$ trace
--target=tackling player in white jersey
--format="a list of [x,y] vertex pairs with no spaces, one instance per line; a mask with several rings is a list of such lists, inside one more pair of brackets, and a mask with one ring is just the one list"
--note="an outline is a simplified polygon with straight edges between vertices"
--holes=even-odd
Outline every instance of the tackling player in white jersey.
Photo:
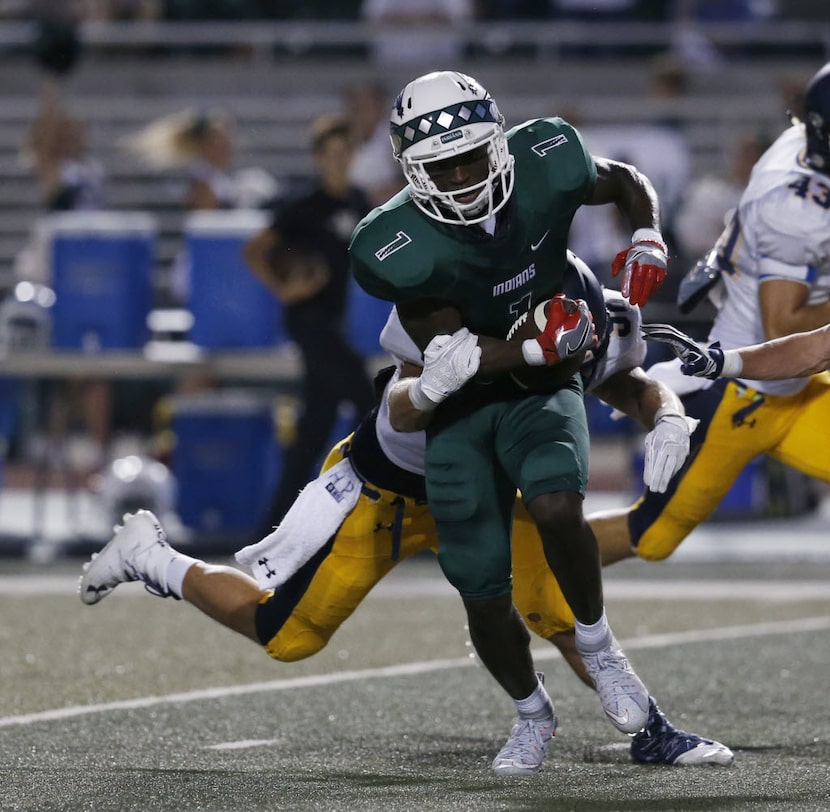
[[[652,560],[666,559],[696,527],[712,514],[744,468],[758,455],[766,454],[810,476],[830,482],[830,458],[819,438],[826,436],[830,413],[830,377],[826,374],[798,377],[822,366],[793,364],[794,377],[786,377],[786,367],[777,365],[772,375],[762,369],[754,378],[755,360],[739,368],[731,351],[786,336],[816,330],[830,323],[830,62],[809,81],[805,94],[805,122],[794,121],[758,161],[732,218],[708,258],[709,276],[716,283],[710,295],[719,307],[709,338],[731,361],[718,380],[683,376],[679,359],[655,365],[647,371],[681,395],[687,414],[700,420],[687,465],[674,477],[665,494],[645,493],[632,507],[604,515],[597,526],[597,534],[604,536],[609,563],[636,555]],[[659,327],[650,327],[648,337],[660,339]]]

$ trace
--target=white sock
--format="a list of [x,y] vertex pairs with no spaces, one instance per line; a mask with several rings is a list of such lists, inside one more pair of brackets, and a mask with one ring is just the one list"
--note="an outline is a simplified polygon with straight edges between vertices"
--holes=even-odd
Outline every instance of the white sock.
[[164,588],[171,592],[179,598],[183,598],[182,591],[183,581],[187,572],[194,564],[198,563],[198,559],[179,553],[175,553],[167,565],[165,572],[165,581]]
[[586,625],[575,619],[575,638],[578,651],[595,652],[610,645],[612,637],[610,628],[608,624],[604,608],[600,619],[594,623]]
[[539,681],[536,688],[531,695],[524,699],[514,700],[520,718],[526,718],[540,719],[550,717],[553,710],[553,704],[542,683]]

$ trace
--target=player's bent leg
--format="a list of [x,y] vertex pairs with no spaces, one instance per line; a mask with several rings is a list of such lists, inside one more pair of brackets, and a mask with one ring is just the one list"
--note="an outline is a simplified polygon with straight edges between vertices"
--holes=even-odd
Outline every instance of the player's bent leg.
[[628,522],[628,518],[631,507],[623,509],[594,513],[587,516],[587,520],[597,539],[602,565],[604,567],[635,556],[635,551],[632,545]]
[[826,435],[827,417],[830,412],[830,372],[824,372],[811,378],[804,390],[799,394],[791,410],[791,415],[786,433],[778,445],[769,452],[771,456],[807,475],[830,482],[830,457],[827,453],[826,443],[816,442],[816,438]]
[[425,505],[389,492],[367,486],[354,509],[331,540],[289,580],[273,593],[268,593],[258,606],[256,621],[258,636],[269,656],[279,661],[290,662],[307,658],[322,650],[342,623],[350,616],[373,587],[399,562],[417,553],[435,549],[435,524]]
[[549,640],[560,633],[573,635],[574,617],[558,583],[546,560],[538,532],[523,503],[518,498],[514,510],[512,546],[513,602],[530,630],[541,638]]
[[746,465],[756,456],[773,448],[787,423],[780,410],[753,390],[730,381],[718,381],[712,387],[695,392],[683,398],[688,414],[700,420],[700,424],[692,435],[692,447],[688,462],[671,481],[665,493],[646,492],[631,508],[628,519],[630,537],[638,555],[647,560],[662,560],[670,556],[684,539],[713,513]]
[[235,568],[227,566],[211,565],[197,560],[186,572],[182,585],[182,597],[210,618],[224,626],[243,635],[256,643],[260,643],[256,630],[256,615],[259,604],[269,593],[261,589],[253,578]]

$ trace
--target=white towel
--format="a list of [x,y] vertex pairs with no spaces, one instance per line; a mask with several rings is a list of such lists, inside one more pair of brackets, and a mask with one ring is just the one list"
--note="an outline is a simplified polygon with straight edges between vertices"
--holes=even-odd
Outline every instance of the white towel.
[[362,483],[348,459],[344,459],[312,481],[302,490],[279,526],[270,534],[257,543],[247,546],[235,553],[236,562],[250,567],[259,586],[264,589],[275,589],[284,583],[317,553],[335,533],[356,504],[360,494]]

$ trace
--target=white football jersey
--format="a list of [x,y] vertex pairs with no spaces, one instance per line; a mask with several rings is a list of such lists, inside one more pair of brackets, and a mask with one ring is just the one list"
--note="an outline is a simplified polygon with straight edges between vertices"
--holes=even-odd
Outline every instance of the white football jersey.
[[[379,444],[389,460],[404,470],[424,475],[425,432],[398,432],[390,425],[387,398],[389,387],[399,380],[401,366],[405,361],[420,366],[423,362],[420,351],[404,329],[397,315],[397,310],[393,308],[380,336],[380,344],[395,360],[397,370],[386,386],[378,410],[376,429]],[[642,365],[646,355],[646,345],[640,330],[641,316],[639,307],[631,305],[618,291],[604,289],[603,292],[611,323],[607,350],[598,360],[586,359],[586,393],[590,391],[619,371]]]
[[[810,288],[808,304],[818,304],[830,299],[830,177],[815,171],[802,162],[806,138],[800,126],[794,126],[785,131],[757,162],[731,222],[716,243],[717,265],[722,269],[723,294],[710,336],[710,341],[719,341],[724,350],[763,342],[767,339],[762,322],[758,298],[761,284],[769,280],[789,280],[801,283]],[[744,381],[761,392],[777,395],[791,395],[806,387],[807,378],[779,381]]]

